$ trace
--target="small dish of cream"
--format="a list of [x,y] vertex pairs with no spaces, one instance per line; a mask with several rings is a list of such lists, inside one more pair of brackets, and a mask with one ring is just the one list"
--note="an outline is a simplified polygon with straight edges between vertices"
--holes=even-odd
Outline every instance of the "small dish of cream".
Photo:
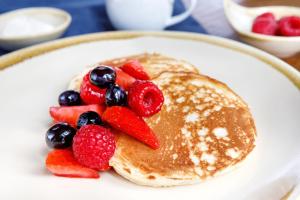
[[20,9],[2,14],[0,16],[0,48],[7,50],[14,50],[28,46],[47,41],[51,40],[56,39],[62,35],[66,30],[69,26],[71,22],[71,16],[66,12],[60,9],[55,8],[41,7],[37,7],[35,8],[28,8]]

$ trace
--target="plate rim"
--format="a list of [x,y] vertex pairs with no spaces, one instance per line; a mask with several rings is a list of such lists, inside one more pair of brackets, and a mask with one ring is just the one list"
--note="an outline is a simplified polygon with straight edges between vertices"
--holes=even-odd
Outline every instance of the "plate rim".
[[[295,68],[276,57],[259,49],[243,43],[229,39],[208,35],[196,33],[181,32],[175,31],[146,32],[134,31],[115,31],[113,32],[107,32],[87,34],[60,39],[36,45],[18,50],[7,54],[0,57],[0,74],[3,69],[11,67],[21,62],[34,57],[53,51],[67,47],[84,43],[100,41],[111,40],[118,40],[131,39],[148,36],[150,37],[179,39],[193,41],[198,41],[225,48],[250,56],[256,58],[262,62],[267,64],[281,73],[289,79],[296,87],[300,92],[300,72],[295,69]],[[285,196],[288,196],[291,191]]]
[[32,46],[9,53],[0,57],[0,71],[19,63],[27,59],[31,58],[59,49],[79,44],[98,41],[131,39],[148,36],[149,37],[170,38],[203,42],[225,48],[245,54],[255,58],[269,65],[284,75],[300,90],[300,72],[289,64],[270,54],[259,49],[243,43],[229,39],[215,36],[198,33],[175,31],[111,31],[107,32],[85,34],[78,36],[68,37]]

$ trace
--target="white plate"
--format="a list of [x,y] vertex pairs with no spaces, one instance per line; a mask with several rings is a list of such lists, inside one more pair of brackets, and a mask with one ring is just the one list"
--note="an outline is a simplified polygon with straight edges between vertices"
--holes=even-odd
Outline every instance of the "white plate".
[[[0,59],[0,65],[4,66],[8,63],[16,62],[20,59],[52,48],[77,42],[83,43],[48,52],[19,63],[0,72],[0,136],[1,140],[0,151],[0,199],[41,199],[45,200],[62,199],[121,199],[126,200],[181,199],[222,199],[246,193],[255,186],[259,186],[271,180],[287,167],[300,152],[300,91],[295,85],[300,83],[300,77],[299,73],[283,62],[263,52],[242,44],[223,39],[200,35],[181,33],[110,33],[103,36],[101,34],[60,41],[21,51]],[[82,70],[85,66],[106,59],[145,52],[150,52],[154,51],[188,61],[198,66],[201,72],[227,83],[236,92],[248,103],[254,116],[256,122],[258,133],[257,147],[250,158],[238,169],[222,176],[197,185],[167,188],[153,188],[138,186],[131,183],[113,173],[101,173],[101,180],[77,179],[65,178],[53,176],[45,170],[44,161],[48,149],[44,141],[45,133],[51,120],[48,114],[48,107],[57,104],[57,97],[66,87],[70,79]],[[294,84],[284,75],[278,72],[275,67],[287,74]]]

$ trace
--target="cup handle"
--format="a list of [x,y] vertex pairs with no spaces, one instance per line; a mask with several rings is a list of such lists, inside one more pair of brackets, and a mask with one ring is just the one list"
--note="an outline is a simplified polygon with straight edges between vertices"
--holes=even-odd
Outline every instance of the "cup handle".
[[197,3],[197,0],[190,0],[190,7],[184,12],[178,15],[172,17],[167,21],[166,26],[167,27],[178,23],[184,20],[189,16],[190,16],[190,15],[195,8]]

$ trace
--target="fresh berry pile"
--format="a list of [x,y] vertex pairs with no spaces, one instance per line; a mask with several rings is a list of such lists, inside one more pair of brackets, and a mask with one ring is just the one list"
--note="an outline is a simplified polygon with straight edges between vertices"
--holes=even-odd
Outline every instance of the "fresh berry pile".
[[269,12],[267,12],[262,14],[255,18],[255,19],[252,26],[252,32],[266,35],[279,36],[300,36],[300,17],[296,16],[289,16],[281,18],[280,20],[276,20],[274,14]]
[[120,67],[107,66],[101,65],[93,69],[86,74],[83,79],[80,88],[80,92],[68,90],[60,94],[58,100],[59,106],[50,107],[50,114],[55,124],[46,132],[46,142],[49,147],[54,149],[47,155],[46,164],[46,168],[55,175],[67,177],[99,178],[99,171],[105,171],[110,169],[109,161],[114,154],[116,147],[115,135],[113,134],[114,130],[118,130],[131,136],[153,149],[159,148],[159,141],[155,134],[143,119],[143,117],[149,117],[157,113],[161,110],[164,100],[161,90],[153,83],[141,64],[136,60],[130,60]]

